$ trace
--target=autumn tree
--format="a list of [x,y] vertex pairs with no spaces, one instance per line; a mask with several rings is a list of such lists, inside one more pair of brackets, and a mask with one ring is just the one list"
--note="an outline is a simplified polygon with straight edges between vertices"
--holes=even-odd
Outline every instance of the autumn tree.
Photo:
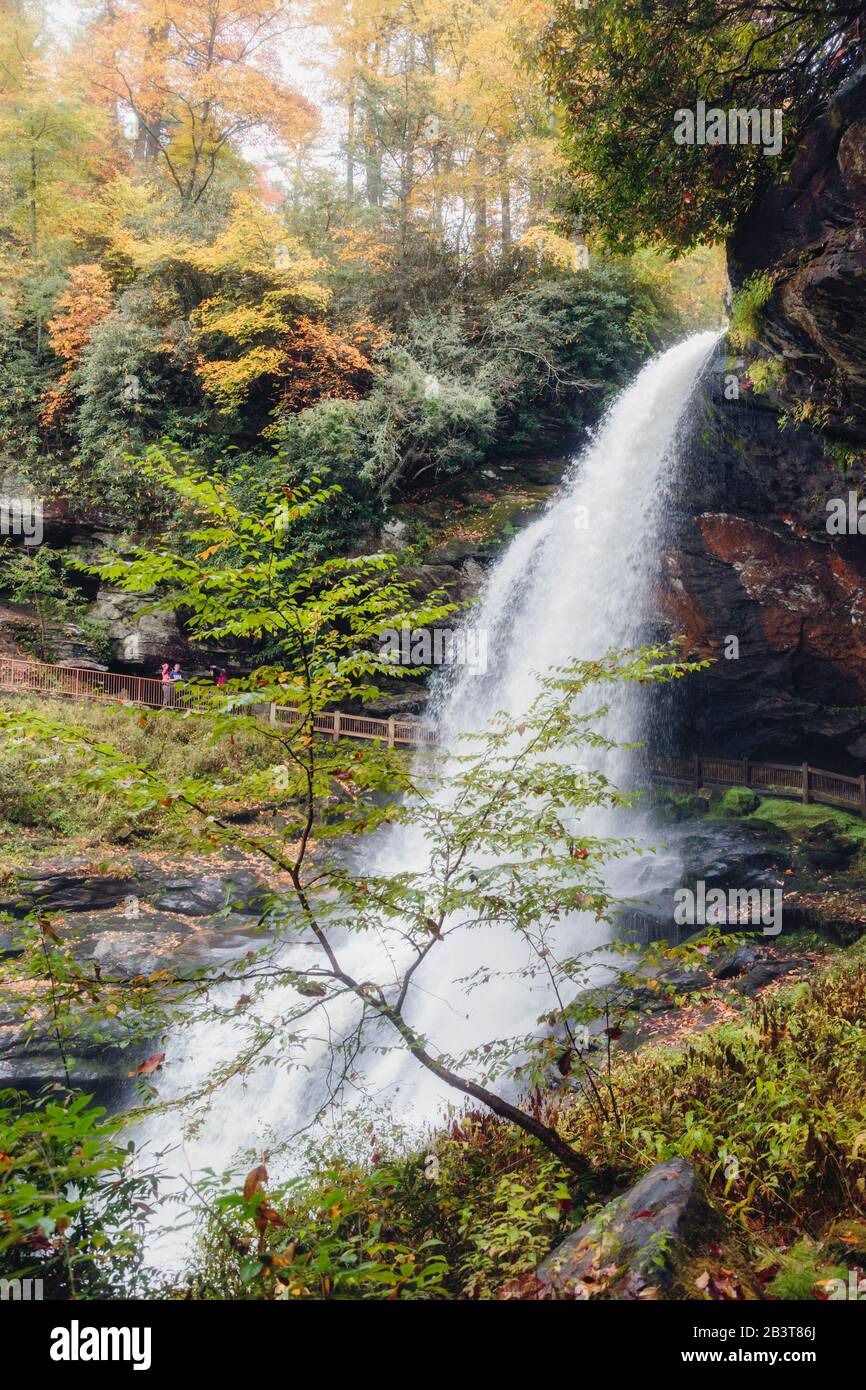
[[294,21],[294,6],[286,0],[118,0],[93,26],[82,55],[95,90],[102,92],[131,121],[134,131],[133,155],[139,167],[158,166],[184,210],[198,205],[207,192],[220,166],[230,162],[257,140],[268,138],[289,145],[307,135],[316,121],[311,104],[284,79],[280,57]]
[[23,317],[34,326],[36,356],[43,351],[45,318],[62,278],[64,267],[73,254],[83,208],[95,190],[95,177],[106,155],[101,113],[87,104],[46,22],[46,6],[33,0],[0,5],[0,228],[3,234],[0,268],[8,318]]
[[64,365],[61,376],[46,393],[41,413],[42,423],[49,428],[58,424],[70,403],[73,374],[93,336],[94,329],[111,311],[113,302],[110,276],[98,264],[83,264],[71,268],[67,289],[58,297],[53,316],[47,324],[51,348]]
[[381,341],[381,335],[369,321],[334,327],[325,320],[332,292],[327,283],[328,265],[288,232],[281,212],[266,207],[255,192],[236,192],[222,230],[209,242],[179,233],[169,208],[140,231],[135,185],[126,190],[132,197],[114,202],[115,221],[110,236],[112,252],[140,275],[183,286],[189,304],[188,327],[195,374],[220,411],[235,411],[253,401],[255,407],[297,410],[327,396],[357,397],[371,381],[375,368],[367,354]]
[[529,61],[550,13],[544,0],[491,1],[426,0],[418,5],[398,0],[354,0],[350,5],[323,0],[318,12],[329,32],[334,82],[346,112],[345,163],[347,192],[362,193],[368,205],[391,216],[399,257],[407,258],[414,227],[420,224],[455,247],[460,260],[483,263],[496,246],[504,254],[538,216],[538,193],[550,172],[554,154],[549,108]]

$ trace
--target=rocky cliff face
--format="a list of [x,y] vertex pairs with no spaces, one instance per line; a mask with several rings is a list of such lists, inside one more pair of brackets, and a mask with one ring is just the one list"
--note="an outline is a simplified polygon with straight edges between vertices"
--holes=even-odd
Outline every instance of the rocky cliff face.
[[804,138],[783,181],[744,216],[729,247],[729,273],[734,293],[763,271],[772,277],[772,294],[758,314],[754,338],[735,361],[728,342],[705,374],[691,416],[683,463],[670,489],[671,531],[660,582],[659,608],[669,632],[685,632],[694,650],[715,658],[714,667],[676,705],[673,734],[709,751],[841,766],[866,762],[866,534],[828,532],[828,502],[866,496],[866,73],[846,86]]

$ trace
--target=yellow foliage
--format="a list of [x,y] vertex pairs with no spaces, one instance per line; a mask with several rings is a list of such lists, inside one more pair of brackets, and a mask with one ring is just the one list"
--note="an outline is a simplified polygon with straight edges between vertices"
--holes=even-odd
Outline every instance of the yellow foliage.
[[586,268],[585,249],[558,233],[549,225],[541,224],[529,228],[517,241],[517,245],[534,253],[539,262],[557,270],[576,271]]
[[635,264],[644,276],[656,282],[672,302],[687,330],[719,327],[723,313],[723,298],[727,275],[725,255],[723,246],[700,246],[675,261],[649,248],[638,251],[634,257]]
[[304,298],[315,294],[323,304],[327,293],[314,279],[325,270],[325,261],[308,253],[297,240],[288,236],[278,215],[267,208],[254,193],[239,192],[232,199],[231,215],[226,227],[212,243],[189,248],[186,257],[192,265],[203,271],[217,275],[234,271],[242,274],[257,273],[292,288],[304,287]]
[[243,404],[251,386],[263,376],[278,374],[282,360],[282,355],[279,349],[257,346],[236,359],[211,361],[200,360],[197,366],[197,372],[209,394],[213,397],[222,412],[227,413]]

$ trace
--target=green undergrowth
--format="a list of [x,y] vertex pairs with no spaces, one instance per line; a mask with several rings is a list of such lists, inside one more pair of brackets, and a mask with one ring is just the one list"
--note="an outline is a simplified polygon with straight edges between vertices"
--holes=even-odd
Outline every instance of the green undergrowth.
[[[538,1119],[556,1121],[587,1165],[582,1176],[569,1175],[537,1142],[481,1110],[465,1110],[419,1141],[396,1129],[386,1113],[342,1116],[339,1142],[306,1148],[300,1177],[282,1185],[272,1182],[263,1160],[246,1175],[208,1175],[188,1197],[199,1231],[187,1273],[167,1283],[141,1269],[128,1225],[119,1216],[121,1240],[99,1227],[104,1269],[92,1250],[95,1223],[106,1221],[99,1189],[100,1163],[113,1169],[112,1190],[126,1192],[133,1177],[121,1141],[106,1151],[95,1111],[90,1142],[87,1116],[50,1103],[24,1121],[15,1107],[3,1132],[12,1136],[0,1161],[0,1196],[14,1219],[0,1243],[0,1272],[32,1277],[56,1268],[61,1282],[73,1256],[88,1297],[103,1297],[132,1266],[139,1284],[155,1297],[221,1299],[496,1299],[530,1275],[553,1247],[659,1161],[682,1155],[697,1167],[766,1295],[780,1300],[837,1297],[840,1281],[866,1267],[866,1100],[862,1083],[866,1049],[866,938],[800,983],[742,1004],[739,1012],[707,1033],[614,1056],[611,1078],[618,1119],[560,1091],[528,1102]],[[74,1200],[57,1205],[65,1163],[93,1153],[93,1183]],[[44,1136],[38,1149],[14,1138],[20,1130]]]
[[856,814],[821,803],[804,804],[800,801],[774,797],[752,799],[756,794],[745,788],[730,788],[726,792],[704,789],[697,793],[653,792],[648,798],[648,804],[671,819],[734,817],[745,824],[753,823],[759,827],[775,826],[789,833],[796,833],[812,827],[828,823],[833,825],[839,832],[859,838],[866,842],[866,821]]
[[851,879],[861,880],[866,874],[866,821],[857,814],[819,803],[804,804],[798,801],[775,797],[759,798],[750,789],[734,787],[724,792],[706,789],[697,792],[679,793],[659,789],[651,793],[647,801],[661,822],[676,823],[700,819],[732,821],[758,832],[764,840],[791,847],[794,860],[798,860],[802,846],[818,847],[823,843],[848,843],[851,850],[849,861],[836,866],[833,876],[840,887],[850,885]]
[[743,1005],[741,1015],[676,1047],[655,1046],[615,1058],[612,1079],[620,1122],[563,1096],[536,1099],[537,1114],[557,1120],[588,1164],[586,1177],[570,1178],[544,1150],[488,1113],[466,1112],[419,1147],[387,1139],[387,1125],[369,1124],[358,1152],[320,1154],[305,1177],[287,1189],[235,1191],[210,1193],[192,1286],[200,1297],[496,1298],[510,1281],[529,1273],[567,1233],[660,1160],[679,1155],[693,1162],[709,1185],[715,1202],[734,1226],[771,1298],[827,1297],[819,1286],[859,1258],[856,1238],[839,1239],[840,1222],[863,1233],[866,1178],[866,1100],[862,1084],[866,1045],[866,941],[859,942],[806,982]]

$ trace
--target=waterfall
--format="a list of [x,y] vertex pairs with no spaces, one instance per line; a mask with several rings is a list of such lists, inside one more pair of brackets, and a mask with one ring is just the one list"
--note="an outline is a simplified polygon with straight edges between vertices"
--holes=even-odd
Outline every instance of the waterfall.
[[[541,516],[518,534],[491,573],[469,622],[486,637],[488,668],[483,673],[466,666],[452,669],[435,690],[432,705],[446,743],[481,726],[499,708],[519,715],[529,707],[536,690],[536,675],[577,657],[587,659],[639,642],[642,626],[649,617],[650,580],[659,557],[665,477],[675,460],[677,433],[697,376],[717,341],[714,333],[696,334],[648,363],[615,401],[589,444],[574,461],[560,491]],[[499,977],[468,995],[453,983],[494,958],[500,972],[520,967],[522,944],[503,931],[494,943],[483,931],[449,936],[447,951],[431,951],[415,980],[409,1007],[410,1020],[438,1049],[456,1052],[492,1037],[531,1031],[539,1005],[527,983]],[[182,1171],[226,1167],[241,1150],[246,1160],[299,1129],[316,1111],[325,1094],[328,1050],[322,1038],[310,1039],[306,1070],[288,1072],[274,1064],[233,1081],[216,1093],[208,1118],[182,1149]],[[408,1122],[430,1120],[451,1092],[404,1053],[393,1051],[359,1060],[367,1092]],[[233,1056],[239,1038],[231,1021],[210,1021],[179,1028],[169,1041],[159,1094],[170,1100],[203,1083],[216,1063]],[[375,872],[389,866],[423,868],[424,841],[407,829],[376,850]],[[357,978],[374,978],[381,951],[365,932],[352,937],[339,952]],[[180,1141],[180,1120],[171,1110],[147,1124],[139,1141],[161,1150]],[[609,721],[611,735],[621,741],[637,736],[636,713],[629,695],[615,695]],[[602,942],[603,930],[592,919],[567,924],[585,948]],[[264,1016],[277,1017],[294,995],[281,986],[257,1004]],[[332,1030],[348,1024],[352,1003],[345,1000],[331,1015]],[[297,964],[297,946],[285,945],[286,963]],[[615,873],[628,873],[628,861],[620,861]],[[616,781],[616,762],[603,769]],[[238,994],[237,985],[228,988],[227,1001]]]

